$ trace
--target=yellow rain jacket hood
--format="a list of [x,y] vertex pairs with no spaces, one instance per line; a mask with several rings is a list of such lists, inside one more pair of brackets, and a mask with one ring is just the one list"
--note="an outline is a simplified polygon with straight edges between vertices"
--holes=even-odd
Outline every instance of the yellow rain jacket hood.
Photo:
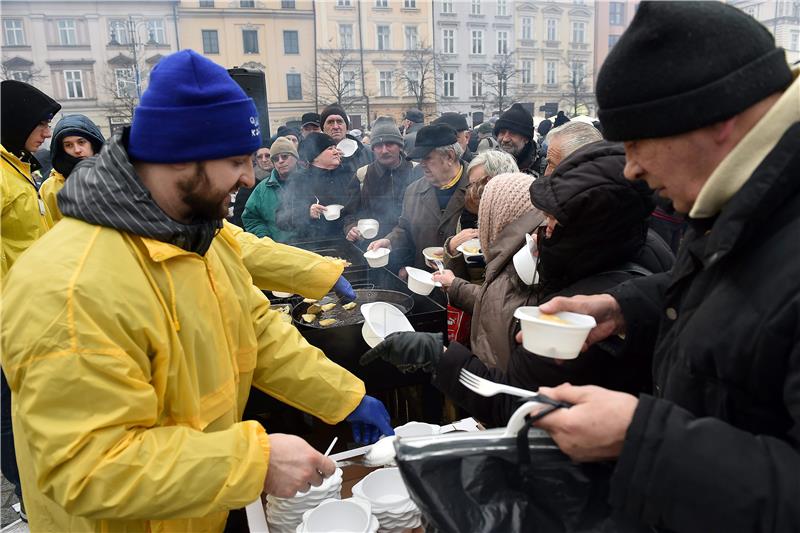
[[[241,507],[259,497],[267,470],[270,442],[259,423],[240,421],[251,384],[277,399],[334,424],[352,412],[364,396],[364,384],[307,343],[293,326],[284,322],[254,285],[241,259],[242,251],[229,226],[215,233],[203,255],[157,239],[67,216],[27,252],[10,276],[2,298],[7,309],[23,309],[27,312],[2,314],[2,360],[13,394],[14,431],[25,501],[32,531],[222,531],[228,510]],[[73,173],[62,193],[81,211],[98,204],[92,179],[82,180]],[[113,143],[102,152],[95,165],[81,165],[75,170],[115,168],[108,158],[124,163],[119,172],[131,171],[122,147]],[[101,176],[112,181],[128,179],[114,172]],[[69,192],[87,193],[85,205]],[[40,273],[35,280],[23,274],[35,268]],[[201,241],[186,237],[187,246]]]

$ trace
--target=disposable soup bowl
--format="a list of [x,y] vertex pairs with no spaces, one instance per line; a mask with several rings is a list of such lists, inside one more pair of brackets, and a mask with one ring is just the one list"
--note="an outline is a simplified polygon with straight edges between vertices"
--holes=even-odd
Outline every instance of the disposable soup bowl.
[[589,333],[596,325],[595,319],[588,315],[566,312],[560,312],[554,315],[546,315],[540,312],[537,306],[518,307],[513,315],[520,320],[523,339],[523,347],[528,351],[540,356],[558,359],[573,359],[577,357]]

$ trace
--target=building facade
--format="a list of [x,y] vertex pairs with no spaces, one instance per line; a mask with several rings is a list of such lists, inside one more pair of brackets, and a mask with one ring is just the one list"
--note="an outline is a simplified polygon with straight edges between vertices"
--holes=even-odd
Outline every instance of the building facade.
[[132,110],[145,87],[148,73],[161,58],[178,49],[179,45],[176,16],[176,2],[163,0],[141,1],[86,1],[2,0],[2,78],[29,82],[57,100],[63,107],[54,121],[65,115],[80,113],[88,116],[99,126],[105,135],[130,122]]
[[315,110],[313,94],[313,78],[315,70],[315,2],[310,0],[181,0],[178,9],[181,43],[184,48],[190,48],[227,68],[240,67],[259,70],[265,73],[271,133],[287,121],[298,120],[303,113]]
[[317,100],[321,108],[330,103],[341,102],[350,115],[353,128],[362,128],[379,116],[392,116],[399,121],[407,108],[419,107],[429,115],[433,115],[435,107],[435,69],[431,30],[431,0],[330,0],[317,2]]
[[614,1],[600,0],[595,3],[595,28],[594,51],[594,60],[596,67],[593,78],[595,81],[601,66],[608,54],[630,23],[638,8],[639,0],[624,0]]
[[792,65],[800,60],[800,1],[796,0],[730,0],[729,3],[747,13],[760,22],[772,33],[776,40],[776,44],[786,50],[787,61]]

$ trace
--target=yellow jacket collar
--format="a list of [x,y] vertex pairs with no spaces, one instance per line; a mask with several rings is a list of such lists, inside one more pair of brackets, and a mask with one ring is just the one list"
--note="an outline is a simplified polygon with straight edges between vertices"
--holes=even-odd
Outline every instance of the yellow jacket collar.
[[800,120],[800,67],[794,70],[795,80],[775,104],[725,158],[717,167],[702,188],[695,203],[688,216],[695,219],[712,217],[719,213],[724,206],[741,188],[772,149],[790,125]]
[[30,168],[31,168],[30,164],[20,160],[18,156],[14,154],[7,150],[4,146],[0,145],[0,152],[4,158],[26,176],[31,176]]
[[[140,236],[139,238],[146,248],[151,259],[156,262],[166,261],[173,258],[181,256],[195,256],[200,257],[195,252],[191,252],[177,246],[165,242],[150,238]],[[235,237],[235,235],[231,228],[232,225],[226,221],[223,221],[223,228],[220,230],[215,238],[222,238],[239,253],[241,253],[241,248]]]

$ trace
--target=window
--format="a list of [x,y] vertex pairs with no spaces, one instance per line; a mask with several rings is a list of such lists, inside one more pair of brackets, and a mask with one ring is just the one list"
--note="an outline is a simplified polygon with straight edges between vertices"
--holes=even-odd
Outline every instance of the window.
[[451,72],[443,72],[444,97],[455,97],[455,73]]
[[152,19],[147,21],[148,41],[149,41],[151,37],[153,41],[158,44],[166,44],[167,40],[164,22],[162,19]]
[[375,7],[378,8],[388,8],[388,0],[375,0]]
[[57,21],[59,40],[59,44],[67,46],[76,45],[77,43],[77,36],[75,20],[73,19],[62,19]]
[[409,9],[416,9],[416,0],[404,0],[404,8]]
[[789,49],[795,51],[800,50],[800,31],[790,31],[790,40]]
[[414,50],[419,47],[418,30],[417,26],[405,26],[405,46],[406,50]]
[[217,30],[202,30],[203,50],[204,54],[219,54],[219,47],[218,34]]
[[507,14],[507,4],[506,0],[497,0],[496,9],[496,14],[499,16],[506,16]]
[[472,0],[471,3],[471,14],[476,15],[480,15],[481,13],[481,0]]
[[82,71],[78,70],[64,70],[64,76],[66,88],[66,95],[67,99],[75,99],[84,98],[84,92],[82,76]]
[[213,8],[214,6],[214,0],[200,0],[199,3],[199,7],[204,8]]
[[614,48],[612,47],[616,44],[620,37],[620,35],[616,35],[610,34],[608,37],[608,43],[609,49]]
[[407,88],[406,92],[407,96],[415,96],[419,93],[420,89],[420,71],[408,71],[406,74]]
[[284,9],[296,9],[296,4],[295,0],[281,0],[281,8]]
[[30,83],[32,76],[31,72],[27,71],[8,71],[9,79]]
[[299,54],[299,38],[298,31],[294,30],[283,30],[284,52],[286,54]]
[[254,8],[255,6],[255,0],[240,0],[240,7],[243,8]]
[[353,49],[353,24],[339,24],[339,44],[342,49]]
[[557,66],[556,61],[546,61],[546,79],[545,81],[547,85],[556,85],[556,76],[557,74],[556,70]]
[[442,0],[442,13],[452,13],[454,12],[453,7],[453,0]]
[[24,36],[23,23],[22,19],[3,19],[3,26],[5,39],[4,42],[6,46],[21,46],[25,45],[25,40]]
[[472,79],[472,97],[481,97],[483,94],[483,84],[482,73],[478,72],[473,72],[471,77]]
[[390,50],[390,26],[384,25],[378,25],[377,28],[377,50]]
[[585,43],[585,22],[572,22],[572,43]]
[[577,87],[583,83],[586,77],[586,63],[582,61],[573,61],[571,65],[571,73],[573,86]]
[[557,19],[546,19],[546,41],[557,41]]
[[302,100],[301,74],[290,73],[286,75],[287,83],[287,96],[288,100]]
[[356,71],[342,71],[342,90],[343,96],[354,97],[356,96]]
[[[256,54],[259,52],[258,41],[258,34],[257,30],[242,30],[243,44],[243,50],[245,54]],[[285,32],[284,33],[284,43],[285,41]]]
[[497,54],[508,54],[508,31],[497,31]]
[[442,40],[443,44],[442,49],[445,54],[455,54],[455,29],[442,29]]
[[478,55],[483,54],[483,30],[472,30],[472,42],[471,53]]
[[624,25],[624,18],[625,6],[624,2],[616,2],[612,1],[609,5],[609,25]]
[[520,37],[524,40],[529,40],[533,39],[533,19],[530,17],[522,17],[522,37]]
[[133,68],[116,68],[114,71],[115,75],[116,89],[116,93],[118,97],[135,97],[137,93],[136,90],[136,86]]
[[531,84],[533,76],[533,61],[529,60],[523,60],[521,64],[521,84]]
[[109,31],[116,43],[122,45],[126,45],[130,44],[130,35],[127,21],[123,19],[113,19],[109,21]]
[[338,8],[339,7],[351,7],[351,0],[337,0],[336,4]]
[[498,97],[499,96],[507,96],[508,94],[508,80],[506,79],[498,79],[497,88]]
[[379,95],[383,97],[388,97],[392,96],[392,79],[393,71],[379,71]]

